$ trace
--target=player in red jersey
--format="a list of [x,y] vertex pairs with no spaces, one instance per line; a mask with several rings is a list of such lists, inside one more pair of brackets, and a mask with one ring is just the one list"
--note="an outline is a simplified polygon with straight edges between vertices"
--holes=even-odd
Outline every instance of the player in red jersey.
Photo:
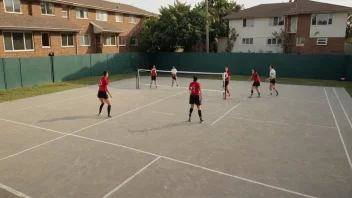
[[260,97],[260,93],[259,89],[260,85],[260,78],[256,70],[257,69],[252,69],[252,75],[250,79],[249,78],[248,82],[253,79],[254,82],[253,83],[251,89],[251,96],[250,94],[249,98],[252,98],[253,94],[253,89],[255,88],[258,94],[257,98],[258,97],[259,98]]
[[99,112],[98,116],[102,115],[101,111],[105,103],[108,104],[108,117],[111,118],[110,111],[111,113],[111,103],[109,99],[109,95],[112,99],[112,96],[109,91],[108,86],[109,82],[108,81],[108,75],[109,75],[107,71],[105,71],[103,72],[103,76],[101,79],[99,83],[99,86],[98,97],[101,103],[99,110]]
[[150,89],[152,85],[153,80],[155,82],[155,86],[157,89],[156,79],[157,75],[157,71],[155,65],[154,65],[151,71],[151,78]]
[[195,105],[197,106],[199,118],[200,118],[200,123],[204,123],[204,120],[202,119],[201,104],[201,97],[202,95],[201,90],[201,86],[199,82],[197,82],[198,79],[195,75],[193,78],[193,82],[190,83],[189,87],[190,97],[189,102],[190,106],[189,115],[189,120],[187,121],[191,122],[191,118],[194,106]]
[[231,74],[228,68],[229,67],[225,67],[225,91],[224,98],[226,98],[226,94],[228,94],[229,97],[231,97],[230,92],[228,86],[230,82]]

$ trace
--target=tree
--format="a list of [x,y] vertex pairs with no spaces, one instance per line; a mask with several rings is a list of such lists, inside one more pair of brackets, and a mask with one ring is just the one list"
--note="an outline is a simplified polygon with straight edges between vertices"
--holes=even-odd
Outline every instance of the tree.
[[352,14],[348,19],[346,29],[346,41],[348,42],[352,42]]
[[161,51],[174,51],[175,48],[180,47],[188,49],[197,43],[202,42],[202,38],[204,33],[204,28],[206,23],[206,19],[205,12],[200,11],[195,9],[191,10],[191,6],[177,0],[174,4],[167,7],[160,7],[160,14],[161,14],[159,18],[151,18],[146,20],[140,38],[141,45],[143,49],[150,52]]

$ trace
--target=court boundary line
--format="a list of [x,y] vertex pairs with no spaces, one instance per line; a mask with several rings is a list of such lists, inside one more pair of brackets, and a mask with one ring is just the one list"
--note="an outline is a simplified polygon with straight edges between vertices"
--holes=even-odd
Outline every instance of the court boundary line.
[[126,184],[130,181],[134,179],[133,178],[137,176],[145,170],[154,163],[162,157],[160,156],[159,156],[153,160],[149,163],[134,174],[118,186],[112,190],[104,196],[103,197],[103,198],[107,198],[108,197],[117,191]]
[[[219,171],[201,166],[190,163],[172,158],[156,154],[138,149],[106,141],[96,139],[82,136],[70,133],[69,134],[62,136],[59,137],[44,143],[23,151],[11,156],[5,157],[7,158],[0,159],[0,161],[8,158],[22,153],[26,151],[31,150],[40,146],[68,136],[89,140],[91,141],[105,144],[122,148],[141,153],[146,154],[153,156],[162,158],[173,161],[191,166],[205,170],[222,175],[227,176],[234,178],[251,183],[255,184],[260,185],[274,189],[298,195],[309,198],[316,198],[316,197],[297,192],[282,188],[263,183],[252,180],[234,175],[233,175]],[[35,126],[28,125],[28,126],[36,128]],[[52,132],[53,131],[49,129],[48,131]],[[45,128],[41,128],[44,129],[45,131]]]
[[29,196],[10,187],[5,185],[1,183],[0,184],[0,189],[2,189],[10,193],[19,197],[20,198],[33,198]]
[[233,107],[223,115],[220,117],[209,126],[213,126],[215,124],[228,114],[236,108],[242,103],[242,101],[240,102]]
[[317,127],[323,128],[336,129],[336,127],[325,126],[319,125],[310,124],[296,123],[292,124],[286,123],[282,123],[273,121],[257,120],[252,119],[244,118],[233,116],[229,117],[232,118],[240,120],[244,120],[257,122],[266,123],[270,123],[280,125],[285,125],[289,126],[298,125],[303,125]]
[[338,100],[342,109],[343,109],[343,111],[349,123],[351,128],[352,128],[352,125],[351,120],[350,120],[348,115],[347,112],[346,112],[344,107],[341,101],[340,100],[340,99],[334,87],[333,89]]
[[340,138],[341,141],[347,157],[347,159],[349,163],[351,169],[352,171],[352,163],[344,140],[339,126],[334,113],[331,105],[330,102],[326,89],[325,87],[324,90],[329,106],[335,122]]

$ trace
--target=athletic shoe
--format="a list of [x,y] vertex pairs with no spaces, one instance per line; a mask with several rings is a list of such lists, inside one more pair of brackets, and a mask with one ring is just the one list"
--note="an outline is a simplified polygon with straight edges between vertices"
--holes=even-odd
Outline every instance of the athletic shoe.
[[252,98],[254,96],[251,95],[247,98]]
[[200,123],[205,123],[205,121],[204,120],[200,120]]
[[280,94],[277,92],[276,96],[278,96]]
[[111,119],[113,117],[110,115],[108,115],[108,118]]
[[231,95],[229,95],[228,98],[231,98]]
[[191,119],[189,118],[188,122],[191,122]]
[[258,95],[257,98],[260,98],[262,96]]
[[103,113],[100,113],[96,116],[100,116],[104,114]]
[[272,96],[272,93],[271,93],[267,96]]

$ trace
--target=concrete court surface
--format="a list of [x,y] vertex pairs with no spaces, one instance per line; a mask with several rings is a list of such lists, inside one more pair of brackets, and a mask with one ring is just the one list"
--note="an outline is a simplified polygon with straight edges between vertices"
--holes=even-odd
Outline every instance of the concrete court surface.
[[221,81],[200,79],[203,89],[203,116],[207,123],[199,125],[197,111],[194,110],[192,123],[187,123],[188,109],[188,79],[179,78],[180,88],[171,88],[170,78],[158,78],[159,89],[149,88],[149,78],[142,77],[140,89],[136,90],[135,78],[112,83],[110,88],[114,97],[112,101],[112,119],[96,116],[99,103],[96,97],[97,86],[88,87],[51,94],[0,104],[0,198],[130,198],[183,198],[187,197],[212,198],[293,197],[352,198],[352,99],[344,89],[277,84],[281,95],[277,97],[267,97],[268,84],[262,83],[261,90],[263,98],[247,99],[250,83],[232,81],[230,85],[232,96],[226,100],[222,100]]

